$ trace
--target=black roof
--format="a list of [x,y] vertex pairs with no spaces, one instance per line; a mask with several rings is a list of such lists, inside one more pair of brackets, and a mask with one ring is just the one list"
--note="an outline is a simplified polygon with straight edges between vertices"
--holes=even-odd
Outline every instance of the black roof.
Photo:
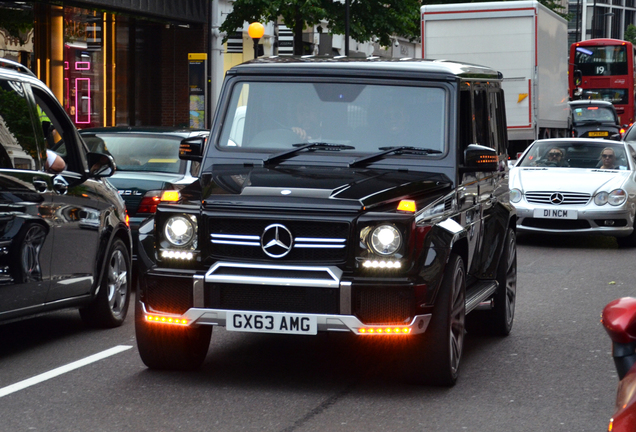
[[383,71],[392,74],[422,74],[447,75],[470,79],[503,79],[503,74],[489,67],[446,60],[439,60],[404,58],[398,59],[384,59],[377,57],[358,58],[354,57],[310,56],[287,56],[283,57],[276,56],[251,60],[234,67],[228,71],[228,75],[237,74],[249,74],[278,73],[282,71],[289,73],[313,73],[329,71],[345,73],[350,70],[363,75],[367,72]]

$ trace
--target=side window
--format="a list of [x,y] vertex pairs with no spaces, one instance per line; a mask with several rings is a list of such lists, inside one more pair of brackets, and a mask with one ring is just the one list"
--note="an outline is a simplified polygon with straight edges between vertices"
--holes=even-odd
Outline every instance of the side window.
[[4,80],[0,80],[0,169],[16,169],[37,170],[41,168],[38,144],[34,130],[32,110],[23,84],[19,82]]
[[490,128],[488,104],[488,91],[483,87],[474,89],[474,111],[475,125],[476,143],[483,146],[492,146],[490,140]]
[[[43,137],[47,155],[47,161],[44,166],[46,170],[53,173],[58,173],[66,170],[78,172],[82,172],[82,161],[77,146],[74,127],[61,107],[58,102],[47,93],[35,87],[32,87],[34,97],[36,102],[38,118],[35,125],[40,129]],[[51,168],[51,164],[56,164],[52,167]]]
[[472,109],[470,85],[462,82],[460,92],[459,137],[460,150],[463,152],[469,144],[474,143],[473,134]]

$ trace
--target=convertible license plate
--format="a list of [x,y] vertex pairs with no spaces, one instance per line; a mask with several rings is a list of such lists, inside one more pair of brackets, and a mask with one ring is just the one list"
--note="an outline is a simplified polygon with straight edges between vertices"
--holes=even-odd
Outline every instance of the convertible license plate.
[[577,219],[577,210],[565,209],[535,209],[533,214],[534,218],[561,219]]
[[588,134],[589,137],[597,137],[608,136],[609,134],[609,132],[605,131],[596,132],[594,131],[590,131]]
[[226,316],[226,328],[228,331],[249,332],[271,333],[317,335],[317,321],[316,316],[284,313],[265,313],[243,312],[228,312]]

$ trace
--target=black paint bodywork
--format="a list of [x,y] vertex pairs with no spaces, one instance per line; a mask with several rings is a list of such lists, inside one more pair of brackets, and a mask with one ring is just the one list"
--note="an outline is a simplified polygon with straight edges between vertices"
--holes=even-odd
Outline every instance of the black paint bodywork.
[[[451,252],[461,255],[468,271],[467,294],[479,281],[494,280],[507,229],[515,227],[515,212],[508,199],[506,142],[500,142],[495,150],[499,163],[494,171],[482,171],[464,166],[464,154],[458,143],[461,126],[459,117],[460,89],[467,82],[500,90],[501,76],[487,68],[422,61],[383,62],[369,60],[318,60],[279,59],[253,61],[228,71],[203,162],[199,181],[183,189],[180,202],[160,204],[155,219],[146,221],[140,228],[138,264],[140,271],[139,298],[149,311],[183,314],[193,306],[192,281],[195,276],[200,278],[218,261],[229,260],[250,264],[337,266],[343,272],[341,280],[351,284],[351,301],[332,304],[328,297],[316,301],[323,305],[320,312],[299,304],[281,305],[251,301],[263,291],[245,290],[246,303],[224,303],[228,290],[205,284],[205,307],[353,315],[366,324],[406,322],[413,316],[432,312],[445,267]],[[360,167],[348,167],[354,156],[345,152],[302,152],[271,165],[262,163],[271,154],[266,151],[256,152],[226,151],[216,146],[226,114],[230,88],[242,80],[303,80],[307,81],[352,80],[357,82],[362,78],[374,84],[411,85],[432,81],[450,93],[448,142],[443,153],[416,159],[408,155],[391,155]],[[212,246],[209,240],[217,229],[230,233],[237,226],[255,233],[272,223],[279,223],[297,230],[326,223],[345,227],[347,242],[345,252],[339,255],[312,257],[290,254],[281,258],[273,258],[254,248],[253,255]],[[398,270],[386,272],[363,269],[360,264],[366,253],[359,240],[362,228],[381,223],[393,224],[403,233],[404,245],[398,256],[407,264]],[[163,246],[161,230],[167,218],[179,214],[192,214],[198,219],[198,242],[195,261],[176,262],[160,258],[159,253]],[[383,316],[363,308],[363,297],[370,293],[378,303],[391,305],[392,309]],[[400,200],[413,200],[418,208],[416,213],[397,211]],[[292,296],[290,292],[280,287],[278,298]]]

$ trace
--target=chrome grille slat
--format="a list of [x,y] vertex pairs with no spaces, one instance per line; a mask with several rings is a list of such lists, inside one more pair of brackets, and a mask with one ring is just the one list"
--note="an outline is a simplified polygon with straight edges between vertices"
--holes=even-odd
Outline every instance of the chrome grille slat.
[[554,205],[553,204],[550,197],[557,192],[563,196],[563,202],[557,205],[585,205],[590,201],[591,195],[586,193],[553,191],[547,192],[540,191],[538,192],[525,192],[526,201],[530,203]]

